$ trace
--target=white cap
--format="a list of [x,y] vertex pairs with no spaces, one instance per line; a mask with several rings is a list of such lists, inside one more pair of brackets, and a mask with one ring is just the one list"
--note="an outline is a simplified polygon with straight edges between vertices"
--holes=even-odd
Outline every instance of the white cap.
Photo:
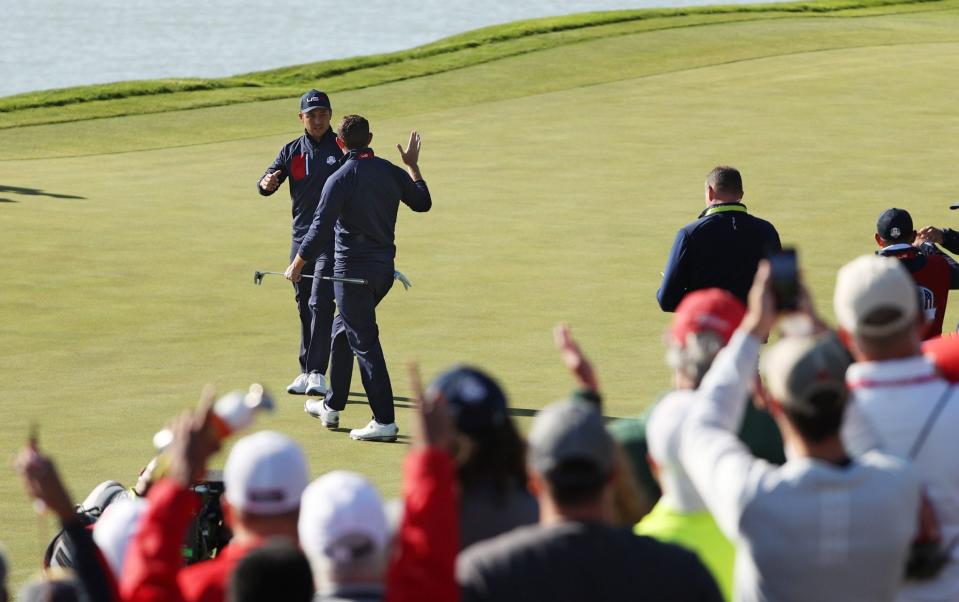
[[262,431],[238,440],[230,453],[223,472],[225,496],[230,505],[244,512],[267,515],[281,514],[295,510],[300,505],[300,498],[309,478],[307,463],[302,450],[293,440],[277,432]]
[[390,533],[382,499],[373,485],[359,474],[346,471],[332,471],[312,482],[304,491],[299,518],[298,531],[301,547],[310,559],[325,557],[335,563],[347,562],[355,558],[358,552],[373,552],[385,549],[390,539]]
[[[843,329],[855,335],[876,336],[885,336],[904,329],[908,324],[916,322],[919,308],[918,289],[910,274],[898,259],[874,255],[868,255],[859,257],[841,268],[838,273],[834,297],[834,307],[838,322]],[[879,323],[866,322],[866,318],[881,309],[893,310],[889,319]]]
[[149,505],[144,498],[123,498],[109,505],[95,524],[93,532],[94,541],[103,554],[115,577],[119,578],[122,574],[124,559],[128,544],[139,530],[142,517]]
[[668,394],[655,404],[646,424],[646,438],[649,457],[656,463],[659,472],[657,478],[661,487],[663,500],[671,509],[681,512],[695,512],[705,510],[705,505],[679,459],[679,449],[680,435],[685,418],[695,403],[701,403],[694,390],[677,390]]

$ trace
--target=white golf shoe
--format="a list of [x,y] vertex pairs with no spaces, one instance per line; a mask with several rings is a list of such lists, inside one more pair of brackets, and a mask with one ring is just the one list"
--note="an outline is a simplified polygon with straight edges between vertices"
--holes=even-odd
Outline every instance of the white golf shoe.
[[287,388],[287,392],[291,394],[301,395],[306,394],[309,374],[303,373],[296,377],[296,378]]
[[392,442],[396,441],[399,430],[395,423],[385,424],[381,424],[372,419],[365,428],[359,429],[354,429],[350,431],[350,435],[351,439],[365,441],[371,441]]
[[314,417],[319,419],[324,427],[332,429],[339,427],[339,411],[334,410],[327,407],[324,399],[307,399],[304,405],[304,411]]
[[305,391],[306,395],[319,396],[325,396],[327,389],[324,375],[317,372],[310,372],[307,378],[307,383]]

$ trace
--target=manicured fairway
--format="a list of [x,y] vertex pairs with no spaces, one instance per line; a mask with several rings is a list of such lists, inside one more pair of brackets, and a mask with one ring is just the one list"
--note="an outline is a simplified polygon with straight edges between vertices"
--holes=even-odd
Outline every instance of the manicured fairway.
[[[959,72],[959,2],[934,2],[880,11],[888,14],[800,15],[681,27],[597,38],[424,77],[333,95],[335,113],[359,112],[371,117],[376,152],[397,161],[396,145],[415,127],[424,135],[422,169],[434,195],[434,210],[423,216],[400,210],[397,266],[413,280],[413,290],[394,289],[380,307],[381,332],[397,396],[409,395],[403,363],[417,358],[427,379],[452,362],[467,361],[486,367],[504,383],[525,429],[534,410],[564,395],[571,385],[552,349],[550,328],[567,319],[600,372],[610,417],[637,413],[671,385],[660,340],[668,319],[654,302],[660,272],[675,231],[701,211],[703,177],[714,164],[729,163],[743,170],[749,210],[776,223],[785,243],[797,244],[820,309],[829,317],[835,269],[858,254],[871,252],[876,216],[888,206],[908,207],[918,224],[955,225],[959,217],[946,209],[959,191],[959,114],[954,110]],[[302,399],[282,392],[295,373],[296,319],[290,287],[279,279],[252,285],[253,269],[283,269],[288,252],[289,202],[286,190],[266,200],[255,193],[255,181],[283,143],[297,133],[295,98],[213,108],[0,130],[0,384],[0,456],[11,458],[34,420],[40,425],[40,445],[55,455],[77,499],[103,479],[132,483],[151,453],[150,437],[171,415],[192,404],[204,382],[226,391],[260,381],[277,394],[280,410],[259,425],[289,433],[305,446],[314,474],[341,467],[369,474],[388,496],[398,494],[405,444],[355,444],[342,432],[328,432],[302,412]],[[0,472],[0,537],[14,560],[13,584],[28,578],[40,553],[39,527],[11,470]],[[359,395],[340,420],[346,429],[363,425],[370,415]],[[408,403],[398,403],[401,434],[410,435]],[[947,313],[947,329],[959,320],[959,300]]]

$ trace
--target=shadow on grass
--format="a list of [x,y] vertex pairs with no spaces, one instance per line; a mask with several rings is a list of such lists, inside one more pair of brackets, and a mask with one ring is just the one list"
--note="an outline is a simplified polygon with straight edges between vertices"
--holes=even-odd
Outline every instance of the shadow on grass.
[[[13,193],[28,196],[39,196],[58,199],[81,200],[85,200],[86,197],[81,196],[57,193],[47,192],[41,189],[13,186],[0,184],[0,193]],[[7,199],[0,199],[3,202],[17,202]]]
[[18,201],[11,199],[4,198],[0,198],[0,203],[18,203]]
[[[509,407],[506,412],[511,416],[516,417],[533,417],[538,413],[537,409]],[[365,393],[361,392],[350,392],[347,404],[367,404],[367,399]],[[401,408],[414,408],[415,405],[410,398],[401,396],[394,396],[394,406]],[[607,422],[617,419],[614,417],[604,416],[604,420]]]

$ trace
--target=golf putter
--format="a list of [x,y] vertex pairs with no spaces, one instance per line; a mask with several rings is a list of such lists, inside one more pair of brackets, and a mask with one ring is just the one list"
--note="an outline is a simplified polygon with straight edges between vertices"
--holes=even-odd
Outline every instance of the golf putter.
[[[367,285],[368,281],[365,279],[350,278],[333,276],[322,276],[321,279],[328,281],[363,285]],[[261,285],[265,275],[274,275],[285,276],[285,273],[272,271],[254,271],[254,285]],[[301,278],[313,279],[316,276],[308,275],[301,275]]]

